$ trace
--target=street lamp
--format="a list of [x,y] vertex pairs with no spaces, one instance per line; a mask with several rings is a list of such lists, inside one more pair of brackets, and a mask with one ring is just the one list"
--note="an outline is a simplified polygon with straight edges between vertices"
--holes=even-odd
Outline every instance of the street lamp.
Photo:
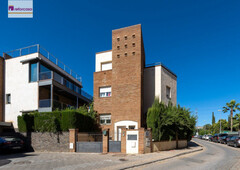
[[220,134],[221,132],[221,116],[222,110],[218,110],[220,113]]

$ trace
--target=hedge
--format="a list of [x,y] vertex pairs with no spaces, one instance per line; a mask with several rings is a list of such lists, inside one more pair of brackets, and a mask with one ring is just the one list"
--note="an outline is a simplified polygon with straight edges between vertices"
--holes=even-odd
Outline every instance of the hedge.
[[47,112],[36,112],[19,116],[18,117],[18,127],[20,132],[52,132],[67,131],[72,128],[78,128],[80,132],[98,131],[99,130],[99,126],[95,120],[95,119],[88,115],[80,113],[78,110],[72,110],[68,109],[68,110],[59,111]]

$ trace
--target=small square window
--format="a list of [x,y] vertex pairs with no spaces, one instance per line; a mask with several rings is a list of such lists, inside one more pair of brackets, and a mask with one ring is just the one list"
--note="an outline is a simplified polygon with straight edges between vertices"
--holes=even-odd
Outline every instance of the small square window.
[[135,55],[135,52],[132,52],[132,55]]
[[135,47],[135,43],[132,43],[132,46]]
[[120,58],[120,54],[119,55],[118,53],[117,58]]
[[125,35],[124,39],[125,37],[125,40],[127,40],[127,36]]
[[117,41],[120,41],[120,39],[121,38],[117,37]]
[[125,44],[125,48],[127,48],[127,44]]
[[6,104],[11,104],[11,94],[6,94]]
[[135,34],[134,35],[133,33],[132,38],[135,38]]
[[120,50],[120,46],[117,46],[117,49]]
[[101,114],[100,117],[100,124],[103,125],[110,125],[111,123],[111,114]]
[[127,56],[127,53],[125,53],[125,56]]

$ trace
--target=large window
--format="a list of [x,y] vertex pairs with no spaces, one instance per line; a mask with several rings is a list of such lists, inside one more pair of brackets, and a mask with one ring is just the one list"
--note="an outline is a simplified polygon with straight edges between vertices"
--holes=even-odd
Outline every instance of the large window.
[[51,70],[44,66],[45,65],[40,64],[40,69],[39,80],[43,80],[50,79],[52,78],[52,74]]
[[103,125],[107,125],[111,124],[111,114],[103,114],[101,115],[100,116],[100,124]]
[[112,62],[108,62],[110,63],[102,63],[101,68],[102,66],[101,70],[103,71],[107,70],[111,70],[112,68]]
[[100,97],[111,97],[111,87],[100,87]]
[[30,82],[36,82],[37,80],[37,63],[34,63],[30,64]]

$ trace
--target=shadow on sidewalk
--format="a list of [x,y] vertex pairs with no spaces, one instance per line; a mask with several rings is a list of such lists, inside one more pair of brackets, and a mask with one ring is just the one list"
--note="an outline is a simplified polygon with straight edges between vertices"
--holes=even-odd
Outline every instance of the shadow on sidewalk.
[[201,145],[199,145],[193,141],[189,141],[188,143],[188,147],[199,147]]

